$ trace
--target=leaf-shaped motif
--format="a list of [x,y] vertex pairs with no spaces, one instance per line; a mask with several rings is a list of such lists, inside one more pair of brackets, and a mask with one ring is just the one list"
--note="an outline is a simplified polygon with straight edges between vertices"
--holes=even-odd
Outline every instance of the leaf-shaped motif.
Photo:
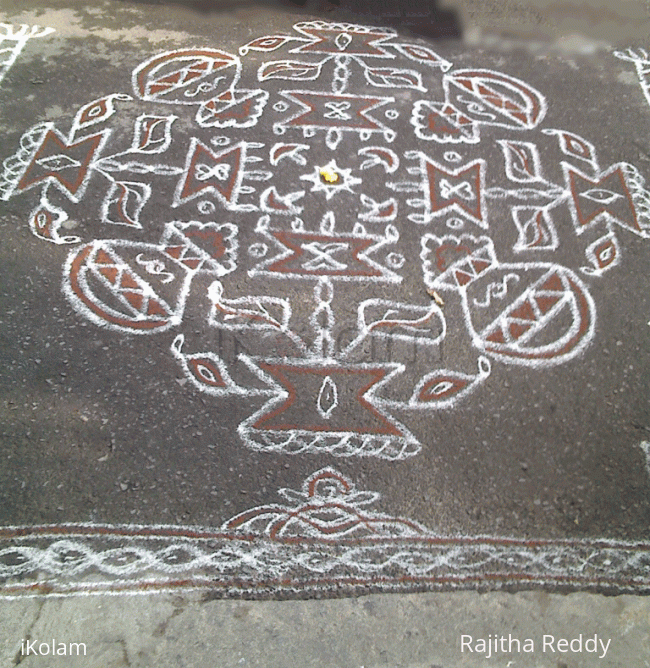
[[273,61],[265,64],[258,70],[258,77],[260,81],[271,79],[299,80],[301,81],[317,79],[321,72],[322,62],[318,63],[312,63],[297,61],[281,60],[283,61]]
[[124,181],[113,183],[102,206],[102,221],[106,223],[125,225],[141,229],[140,214],[151,193],[151,186],[145,183]]
[[525,250],[554,250],[558,245],[557,234],[549,212],[546,208],[526,207],[514,207],[512,212],[513,218],[519,230],[519,238],[514,248],[517,252]]
[[218,281],[214,281],[208,290],[208,294],[213,304],[213,308],[210,317],[210,324],[227,329],[270,329],[286,331],[291,311],[288,301],[280,298],[265,296],[249,296],[232,299],[223,298],[223,285]]
[[415,387],[409,405],[413,407],[429,407],[448,408],[452,406],[459,400],[469,394],[491,374],[491,365],[487,357],[478,357],[478,372],[474,375],[448,369],[442,369],[434,371],[424,376]]
[[582,267],[582,271],[588,275],[600,275],[620,263],[620,252],[617,238],[611,230],[609,233],[593,242],[586,250],[586,255],[591,263],[592,267]]
[[422,77],[417,71],[406,69],[387,67],[382,67],[378,68],[366,68],[365,73],[366,79],[371,85],[381,87],[413,88],[424,92],[426,89],[422,83]]
[[336,385],[328,374],[324,379],[319,391],[317,402],[317,409],[323,418],[328,419],[338,404],[338,391]]
[[78,121],[81,128],[92,122],[97,122],[107,117],[110,113],[109,106],[107,102],[109,98],[103,98],[88,104],[80,110]]
[[136,120],[133,143],[131,150],[140,153],[146,153],[151,154],[163,152],[168,148],[171,142],[171,125],[177,117],[173,115],[167,116],[143,115]]
[[85,129],[88,127],[104,121],[111,117],[115,112],[114,99],[123,101],[132,100],[131,96],[124,94],[113,94],[105,97],[94,100],[84,106],[77,112],[73,126],[73,133],[81,129]]
[[545,129],[541,131],[545,134],[557,136],[560,148],[565,155],[591,163],[596,163],[596,155],[595,146],[580,136],[576,134],[567,131],[555,129]]
[[187,360],[188,370],[192,373],[196,381],[209,387],[227,387],[220,370],[214,362],[207,357],[193,356]]
[[446,327],[446,323],[442,312],[438,306],[432,303],[425,306],[395,302],[382,299],[371,299],[363,301],[359,306],[359,322],[362,328],[362,332],[379,336],[408,340],[416,339],[422,343],[436,344],[444,338]]
[[[234,382],[228,371],[228,366],[223,358],[211,352],[203,352],[188,354],[183,352],[185,338],[183,334],[178,334],[170,347],[172,353],[182,366],[184,374],[189,381],[200,391],[213,396],[252,395],[260,393],[253,389],[243,387]],[[182,384],[186,381],[177,381]]]
[[568,154],[583,158],[590,160],[593,160],[593,148],[586,142],[580,138],[568,135],[568,133],[565,133],[564,142],[564,146],[565,150]]
[[530,142],[523,142],[507,140],[499,140],[504,155],[506,164],[505,169],[507,177],[515,182],[524,183],[541,180],[541,168],[538,151],[536,145]]
[[240,48],[239,51],[240,55],[246,55],[251,50],[261,52],[268,52],[276,50],[290,41],[295,38],[283,35],[271,35],[255,39]]
[[400,44],[393,47],[407,57],[419,63],[429,65],[435,67],[439,67],[444,73],[452,67],[452,63],[442,58],[435,52],[429,48],[413,44]]

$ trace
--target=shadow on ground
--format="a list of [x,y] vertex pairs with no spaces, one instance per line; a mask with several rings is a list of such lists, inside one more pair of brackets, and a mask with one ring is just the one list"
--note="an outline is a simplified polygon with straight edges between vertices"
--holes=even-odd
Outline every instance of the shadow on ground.
[[357,20],[369,23],[379,23],[421,36],[437,38],[461,38],[461,27],[457,13],[453,10],[438,8],[436,0],[382,0],[378,1],[366,0],[256,0],[252,1],[204,0],[131,0],[141,4],[154,6],[165,5],[174,5],[188,8],[194,11],[206,14],[231,11],[247,7],[278,7],[303,11],[322,16],[328,20]]

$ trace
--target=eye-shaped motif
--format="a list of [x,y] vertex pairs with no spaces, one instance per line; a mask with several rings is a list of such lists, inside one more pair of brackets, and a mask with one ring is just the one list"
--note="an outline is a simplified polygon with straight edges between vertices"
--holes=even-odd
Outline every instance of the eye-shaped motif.
[[220,371],[214,363],[208,358],[195,357],[188,359],[188,368],[199,382],[211,387],[225,387],[226,385]]
[[61,171],[70,167],[78,167],[82,164],[77,160],[72,158],[64,154],[57,154],[40,159],[35,161],[37,164],[46,169],[53,171]]
[[586,191],[580,194],[580,196],[601,204],[609,204],[623,197],[622,195],[605,189],[601,189],[597,188]]

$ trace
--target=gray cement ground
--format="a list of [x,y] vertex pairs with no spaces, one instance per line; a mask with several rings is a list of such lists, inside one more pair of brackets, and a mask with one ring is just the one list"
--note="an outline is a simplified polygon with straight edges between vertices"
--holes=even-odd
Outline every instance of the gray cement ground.
[[[587,666],[650,667],[650,604],[645,597],[530,592],[378,594],[334,600],[276,601],[213,600],[208,591],[188,591],[142,595],[42,596],[0,599],[1,666],[184,667],[230,666],[349,668],[450,668],[458,666],[568,668]],[[467,48],[496,64],[519,52],[558,66],[558,71],[579,70],[586,61],[619,91],[639,91],[634,71],[612,74],[606,66],[610,46],[638,46],[647,43],[650,9],[645,2],[524,2],[492,3],[459,0],[439,6],[439,11],[454,11]],[[203,43],[218,3],[117,3],[115,16],[91,5],[78,12],[67,2],[0,2],[2,21],[55,26],[58,38],[80,44],[86,41],[108,68],[118,69],[129,52],[141,49],[146,54],[174,47],[194,35]],[[533,532],[538,525],[548,536],[561,538],[569,528],[590,517],[583,532],[631,539],[647,535],[647,487],[641,450],[632,454],[608,454],[604,444],[600,455],[611,476],[603,478],[582,510],[569,503],[569,487],[585,481],[567,481],[566,500],[528,494],[531,508],[523,516]],[[140,484],[119,473],[97,480],[89,491],[79,479],[79,496],[69,500],[59,490],[24,498],[5,492],[3,524],[75,519],[87,520],[87,511],[104,498],[115,499],[104,510],[124,522],[147,515],[153,523],[165,498],[156,499],[155,478],[148,482],[155,509],[139,506]],[[39,410],[48,412],[52,434],[58,428],[73,442],[91,443],[93,461],[113,456],[110,413],[92,406],[91,398],[111,376],[110,368],[95,383],[91,380],[78,404],[45,399]],[[360,3],[342,2],[338,8],[310,2],[301,10],[292,5],[240,3],[240,7],[218,14],[219,27],[237,43],[245,43],[245,35],[270,33],[311,12],[332,20],[354,20]],[[469,522],[479,534],[491,527],[516,532],[517,522],[499,526],[490,514],[502,492],[495,490],[481,517],[482,490],[475,505],[464,509],[461,523],[451,510],[435,520],[449,531],[463,529]],[[5,401],[3,409],[10,440],[31,424],[33,404],[19,395]],[[626,515],[598,503],[599,493],[605,496],[617,469],[635,471],[619,502]],[[648,141],[628,132],[623,140],[627,158],[648,170]],[[36,265],[37,245],[29,246],[29,233],[14,232],[15,217],[3,221],[12,248],[19,249]],[[186,505],[161,521],[182,523],[211,522],[203,504]],[[415,20],[398,2],[371,10],[392,25]],[[428,519],[429,498],[413,482],[420,503],[395,495],[396,505]],[[33,306],[29,327],[38,327],[38,299],[16,280],[13,297]],[[12,115],[11,139],[33,120],[22,118],[20,95],[4,107]],[[606,435],[606,439],[647,439],[643,423]],[[71,113],[64,101],[50,104],[38,113],[54,120]],[[647,121],[643,97],[637,96],[627,110],[640,124]],[[640,245],[628,251],[636,274],[643,273],[645,257]],[[604,131],[597,148],[615,153],[620,138]],[[607,417],[616,425],[626,407],[634,414],[634,401],[621,409],[615,395],[607,395],[615,407]],[[93,331],[89,350],[109,350],[110,338]],[[8,78],[18,91],[39,88],[37,74],[29,80]],[[138,17],[153,10],[164,29],[145,27]],[[604,312],[618,313],[616,293],[605,299]],[[56,263],[42,256],[41,272],[56,271]],[[47,44],[34,44],[38,59],[48,55]],[[616,104],[610,99],[602,102],[611,112],[601,117],[613,118]],[[619,339],[614,332],[603,345],[615,350]],[[250,507],[244,484],[238,510]],[[24,448],[35,461],[52,455]],[[555,505],[561,509],[557,522],[547,520]],[[40,352],[26,341],[25,348],[33,358]],[[111,39],[120,45],[110,52],[104,50]],[[128,25],[119,24],[125,12],[132,14]],[[85,656],[76,656],[82,649],[69,643],[85,643]],[[562,91],[561,81],[548,82],[552,89]],[[383,475],[387,486],[400,477]],[[87,70],[82,85],[93,86]],[[50,299],[55,299],[59,285],[52,285]],[[101,490],[109,479],[114,490]],[[532,66],[524,78],[536,77]],[[65,345],[74,346],[75,331]],[[244,462],[236,472],[247,475]],[[492,475],[499,481],[498,462]],[[420,16],[415,29],[427,22]],[[92,351],[78,358],[93,359]],[[612,364],[622,374],[621,362]],[[79,447],[79,462],[86,456]],[[60,656],[53,656],[53,642]]]
[[[379,595],[339,600],[283,601],[212,601],[195,594],[145,596],[36,599],[3,602],[0,623],[2,665],[26,668],[77,666],[104,668],[234,668],[254,666],[261,668],[507,668],[629,668],[650,666],[650,608],[646,599],[626,596],[608,597],[580,594],[564,596],[537,592],[516,593]],[[69,652],[63,656],[35,654],[43,643]],[[70,643],[85,643],[85,648],[70,647]]]

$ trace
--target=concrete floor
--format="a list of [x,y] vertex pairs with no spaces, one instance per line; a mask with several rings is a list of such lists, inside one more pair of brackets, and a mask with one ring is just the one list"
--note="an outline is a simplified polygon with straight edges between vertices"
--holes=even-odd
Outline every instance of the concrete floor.
[[[607,597],[586,594],[556,595],[539,592],[477,594],[468,592],[449,594],[378,595],[337,600],[251,602],[243,600],[216,601],[203,594],[22,599],[3,602],[0,614],[0,660],[3,666],[63,668],[81,666],[101,668],[206,668],[210,667],[309,668],[592,668],[645,668],[650,665],[650,608],[647,599],[627,596]],[[53,657],[53,646],[60,654]]]

